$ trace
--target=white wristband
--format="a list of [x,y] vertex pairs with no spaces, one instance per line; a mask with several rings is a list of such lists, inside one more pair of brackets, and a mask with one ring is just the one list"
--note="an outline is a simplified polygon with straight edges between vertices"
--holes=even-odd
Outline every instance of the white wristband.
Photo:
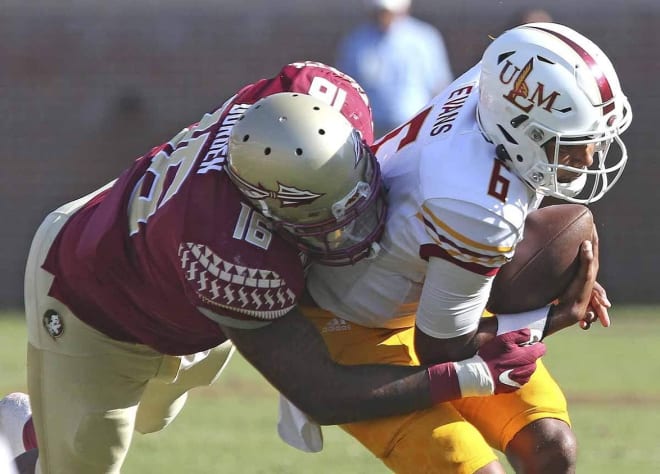
[[541,308],[520,313],[508,314],[500,314],[496,315],[498,326],[497,335],[524,328],[529,328],[533,339],[540,341],[543,337],[549,311],[552,305],[548,305]]
[[462,397],[487,396],[493,394],[495,389],[495,383],[490,372],[487,365],[479,355],[476,355],[463,361],[453,362],[459,383]]

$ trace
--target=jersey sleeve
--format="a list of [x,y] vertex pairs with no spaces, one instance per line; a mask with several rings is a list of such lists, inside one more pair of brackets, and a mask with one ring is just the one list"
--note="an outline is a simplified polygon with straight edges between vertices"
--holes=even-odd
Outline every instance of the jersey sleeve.
[[440,339],[457,337],[476,330],[488,300],[492,284],[493,276],[475,273],[441,258],[430,257],[429,263],[416,315],[416,326],[423,332],[429,336]]
[[525,217],[522,212],[516,212],[509,217],[469,202],[445,198],[437,198],[424,201],[418,215],[433,243],[421,245],[420,254],[423,258],[435,257],[443,259],[476,274],[493,276],[502,265],[512,258],[516,244],[522,237],[522,231]]

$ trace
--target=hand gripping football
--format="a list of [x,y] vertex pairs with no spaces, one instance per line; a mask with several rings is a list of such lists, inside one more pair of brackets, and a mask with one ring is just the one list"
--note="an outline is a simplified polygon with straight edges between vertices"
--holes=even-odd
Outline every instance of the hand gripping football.
[[494,280],[487,306],[488,310],[496,314],[503,313],[517,313],[539,308],[555,300],[567,287],[578,269],[580,244],[586,240],[592,240],[594,236],[594,226],[593,217],[588,208],[579,204],[560,204],[545,207],[530,213],[525,222],[523,239],[517,246],[513,258],[500,269]]

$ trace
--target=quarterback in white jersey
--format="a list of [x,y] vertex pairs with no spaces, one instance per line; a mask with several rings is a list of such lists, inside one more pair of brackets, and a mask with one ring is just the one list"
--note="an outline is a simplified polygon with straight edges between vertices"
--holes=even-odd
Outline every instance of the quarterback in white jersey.
[[[343,268],[311,267],[307,287],[317,304],[343,318],[368,327],[400,328],[415,324],[427,334],[439,338],[455,337],[474,331],[477,327],[488,297],[492,279],[498,268],[512,256],[516,244],[521,238],[526,214],[540,203],[539,196],[495,157],[492,144],[487,142],[475,120],[480,69],[478,65],[462,76],[411,121],[389,134],[375,145],[388,192],[389,209],[385,233],[380,242],[382,248],[377,258]],[[433,304],[418,304],[421,299]],[[465,288],[470,288],[470,295],[465,295]]]
[[[378,256],[347,267],[311,266],[306,283],[310,298],[306,313],[319,327],[333,356],[345,363],[396,363],[407,365],[468,358],[494,333],[527,326],[540,338],[574,324],[589,324],[597,319],[607,327],[609,302],[603,287],[596,283],[580,314],[567,315],[568,307],[560,296],[559,304],[515,315],[483,316],[492,282],[499,268],[513,256],[517,244],[523,237],[525,217],[547,196],[585,204],[601,198],[619,178],[628,155],[619,135],[629,126],[632,115],[612,64],[598,46],[572,29],[549,23],[535,23],[511,29],[493,41],[478,65],[467,71],[410,120],[375,142],[372,148],[378,157],[388,195],[388,214]],[[415,415],[342,425],[395,472],[504,472],[492,448],[505,452],[515,469],[525,472],[574,472],[577,452],[563,393],[541,363],[529,383],[515,393],[443,404]],[[580,254],[598,260],[597,239],[583,243]],[[461,385],[462,394],[471,391]]]

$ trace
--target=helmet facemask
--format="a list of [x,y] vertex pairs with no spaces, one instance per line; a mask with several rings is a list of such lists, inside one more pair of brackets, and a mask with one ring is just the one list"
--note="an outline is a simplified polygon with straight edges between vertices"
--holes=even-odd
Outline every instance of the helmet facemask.
[[274,226],[287,233],[300,249],[317,262],[333,266],[352,264],[366,257],[372,257],[380,250],[375,242],[382,236],[386,214],[385,196],[378,162],[365,143],[360,140],[360,150],[364,154],[365,168],[363,180],[359,181],[351,191],[331,206],[332,217],[320,222],[304,224],[295,224],[274,220]]
[[[541,194],[558,198],[569,202],[585,204],[598,201],[619,179],[625,167],[627,160],[627,151],[625,145],[618,135],[578,137],[558,134],[551,142],[546,142],[543,148],[549,163],[541,169],[532,169],[528,175],[528,180],[535,184],[535,189]],[[589,146],[593,145],[592,165],[585,167],[576,167],[569,164],[561,164],[559,160],[562,153],[566,153],[565,147]],[[549,157],[545,149],[549,147],[552,152]]]
[[[586,204],[598,201],[619,180],[627,161],[627,148],[619,136],[625,128],[605,132],[598,135],[581,136],[554,131],[535,123],[527,126],[525,132],[527,146],[519,146],[508,132],[504,131],[501,144],[506,152],[498,154],[520,177],[538,193],[564,200],[568,202]],[[560,156],[566,153],[565,147],[589,146],[593,145],[592,164],[585,168],[560,163]],[[629,119],[624,125],[628,127]]]

